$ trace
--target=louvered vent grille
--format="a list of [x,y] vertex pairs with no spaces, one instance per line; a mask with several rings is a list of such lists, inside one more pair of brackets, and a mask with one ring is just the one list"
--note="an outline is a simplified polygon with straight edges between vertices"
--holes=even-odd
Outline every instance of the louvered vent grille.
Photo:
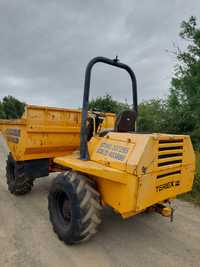
[[[170,140],[165,139],[167,140],[159,140],[158,157],[158,169],[164,169],[164,167],[175,167],[180,166],[183,160],[183,139]],[[175,171],[170,170],[169,172],[162,174],[160,174],[156,177],[159,178],[167,177],[169,176],[179,174],[181,173],[181,170],[179,169]]]

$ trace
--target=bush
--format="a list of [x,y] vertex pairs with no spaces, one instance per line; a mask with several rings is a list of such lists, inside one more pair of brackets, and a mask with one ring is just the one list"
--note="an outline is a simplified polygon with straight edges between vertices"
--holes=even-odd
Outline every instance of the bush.
[[196,152],[196,164],[197,164],[196,168],[196,172],[193,185],[192,191],[188,193],[181,196],[180,198],[186,200],[191,201],[195,204],[200,205],[200,152]]

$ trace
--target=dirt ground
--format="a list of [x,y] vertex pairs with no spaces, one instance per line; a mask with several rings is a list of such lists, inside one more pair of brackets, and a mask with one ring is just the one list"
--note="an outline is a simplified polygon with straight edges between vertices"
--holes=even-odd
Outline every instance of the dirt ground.
[[129,267],[146,266],[150,267],[163,266],[169,267],[174,266],[200,266],[200,208],[196,207],[186,202],[179,201],[175,201],[176,210],[174,223],[172,223],[167,219],[157,214],[142,214],[127,220],[124,220],[110,210],[105,210],[103,216],[103,223],[97,235],[87,243],[74,246],[67,246],[62,243],[53,232],[48,218],[47,203],[48,190],[50,186],[53,177],[41,178],[36,181],[32,192],[26,196],[16,197],[10,194],[7,190],[5,175],[5,167],[6,151],[0,136],[0,267],[69,267],[73,267],[77,266],[86,267]]

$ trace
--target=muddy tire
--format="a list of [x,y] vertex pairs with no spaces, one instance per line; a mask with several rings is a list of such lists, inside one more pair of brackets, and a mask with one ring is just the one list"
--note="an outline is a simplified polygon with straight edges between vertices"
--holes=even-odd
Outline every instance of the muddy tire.
[[12,194],[17,195],[22,195],[26,194],[30,192],[33,186],[33,179],[28,178],[25,174],[23,162],[19,163],[20,162],[17,162],[13,159],[11,154],[8,155],[8,156],[6,168],[6,174],[8,189]]
[[101,223],[100,214],[102,208],[100,204],[100,198],[99,194],[92,186],[88,179],[83,175],[76,172],[71,171],[71,172],[62,173],[55,178],[50,189],[48,200],[49,217],[52,224],[55,232],[62,241],[68,245],[76,244],[88,240],[95,234],[100,223]]

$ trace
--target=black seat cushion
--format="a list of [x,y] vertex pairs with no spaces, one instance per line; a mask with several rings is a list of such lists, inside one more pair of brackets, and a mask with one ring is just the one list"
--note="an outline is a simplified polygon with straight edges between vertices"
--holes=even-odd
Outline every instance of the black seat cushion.
[[117,118],[115,124],[115,132],[130,132],[135,131],[135,130],[136,112],[132,110],[126,110],[122,112],[117,116]]

